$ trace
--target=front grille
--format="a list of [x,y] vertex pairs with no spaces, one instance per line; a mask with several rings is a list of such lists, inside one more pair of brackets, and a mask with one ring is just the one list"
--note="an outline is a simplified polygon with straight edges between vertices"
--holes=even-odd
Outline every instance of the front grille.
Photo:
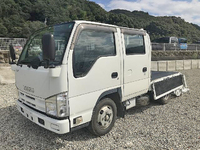
[[36,105],[31,103],[27,101],[26,102],[33,107],[36,107]]
[[31,98],[29,99],[35,100],[35,98],[30,96],[26,95],[26,97]]
[[27,93],[19,92],[19,100],[23,102],[25,104],[33,108],[42,112],[45,112],[45,100],[40,98],[35,97],[31,95],[25,94]]

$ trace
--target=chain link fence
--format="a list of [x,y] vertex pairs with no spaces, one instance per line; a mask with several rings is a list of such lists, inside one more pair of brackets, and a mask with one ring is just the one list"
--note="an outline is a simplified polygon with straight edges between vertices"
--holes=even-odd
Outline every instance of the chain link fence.
[[0,38],[0,64],[8,63],[10,59],[9,54],[9,45],[12,44],[15,50],[16,54],[16,58],[18,59],[21,52],[26,42],[26,39],[24,38]]
[[177,44],[162,43],[152,43],[152,50],[169,51],[167,50],[187,50],[185,51],[190,50],[200,50],[200,44],[187,44],[187,49],[180,49],[180,46]]
[[26,39],[24,38],[0,38],[0,51],[3,50],[9,50],[9,45],[12,44],[15,50],[20,50],[18,51],[22,50],[26,42]]

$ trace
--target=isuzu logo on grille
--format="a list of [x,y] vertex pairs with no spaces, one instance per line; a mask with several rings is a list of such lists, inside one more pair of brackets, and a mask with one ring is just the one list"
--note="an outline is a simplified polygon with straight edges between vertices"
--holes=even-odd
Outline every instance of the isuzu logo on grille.
[[24,90],[30,92],[34,93],[34,88],[28,87],[29,86],[24,86]]

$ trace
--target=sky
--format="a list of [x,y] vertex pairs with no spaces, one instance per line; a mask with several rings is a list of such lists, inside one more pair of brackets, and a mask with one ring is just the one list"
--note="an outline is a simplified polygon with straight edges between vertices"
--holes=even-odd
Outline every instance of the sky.
[[198,24],[200,27],[200,0],[89,0],[95,2],[98,4],[107,11],[109,11],[115,9],[125,9],[130,11],[134,11],[135,10],[147,12],[151,15],[156,16],[175,16],[180,17],[186,21],[191,23]]

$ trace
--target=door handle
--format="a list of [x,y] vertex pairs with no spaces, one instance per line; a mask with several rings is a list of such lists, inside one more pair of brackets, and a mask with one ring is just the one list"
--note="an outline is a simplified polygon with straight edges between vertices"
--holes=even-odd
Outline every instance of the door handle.
[[148,71],[147,70],[147,67],[145,67],[141,70],[144,72]]
[[113,79],[118,77],[118,73],[117,72],[113,72],[111,75],[111,76]]

